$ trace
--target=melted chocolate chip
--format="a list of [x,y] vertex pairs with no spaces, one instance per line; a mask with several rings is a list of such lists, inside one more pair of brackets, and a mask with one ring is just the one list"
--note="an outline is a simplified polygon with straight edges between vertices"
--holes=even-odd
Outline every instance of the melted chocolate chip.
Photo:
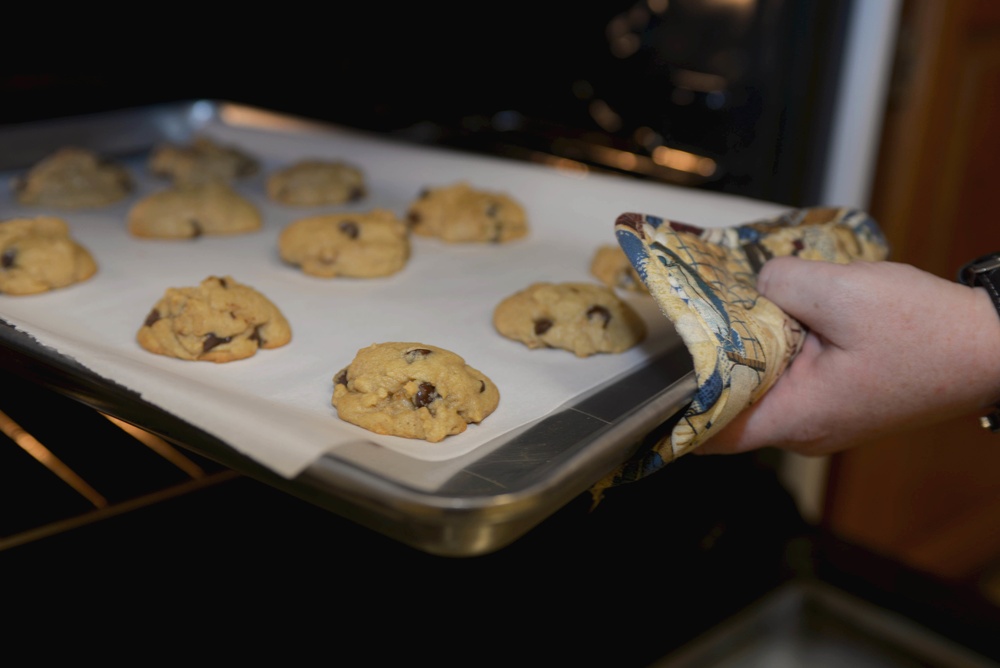
[[603,319],[602,327],[606,328],[612,316],[608,309],[600,305],[593,305],[587,312],[587,318],[592,320],[596,317]]
[[427,406],[440,397],[438,394],[434,385],[428,382],[423,382],[418,386],[418,390],[413,398],[413,402],[416,408],[421,408]]
[[237,166],[236,171],[236,176],[243,177],[250,176],[256,173],[257,167],[255,161],[248,159],[242,159]]
[[347,369],[345,368],[338,373],[334,379],[335,384],[347,386],[348,382],[347,373]]
[[432,351],[427,349],[418,348],[416,349],[412,349],[404,353],[404,357],[407,363],[411,364],[416,361],[432,354]]
[[534,322],[534,331],[536,335],[542,335],[548,331],[553,325],[552,321],[546,318],[540,318]]
[[262,347],[267,343],[261,334],[261,330],[262,326],[258,324],[254,329],[250,336],[249,335],[249,340],[256,341],[259,347]]
[[161,319],[161,315],[157,308],[153,308],[150,312],[144,322],[144,326],[150,327],[154,324]]
[[192,219],[191,223],[193,231],[192,237],[196,238],[202,236],[203,232],[203,229],[201,225],[198,220]]
[[220,345],[231,341],[232,337],[218,337],[213,333],[209,333],[206,337],[203,344],[203,352],[207,352]]
[[13,267],[18,253],[15,248],[11,248],[4,251],[0,257],[0,267],[7,269]]
[[486,386],[485,381],[481,380],[480,382],[481,384],[480,393],[481,393],[485,392]]
[[485,212],[487,216],[491,218],[495,218],[499,212],[500,208],[496,202],[492,202],[488,204]]
[[364,195],[364,189],[360,187],[355,187],[350,191],[349,198],[350,201],[355,201],[361,199]]
[[359,234],[359,228],[356,222],[350,221],[344,221],[339,224],[339,230],[345,235],[351,239],[356,239]]
[[[220,285],[224,288],[228,288],[229,287],[227,281],[223,278],[219,278],[218,280]],[[231,312],[231,316],[236,317],[232,314]]]
[[422,219],[421,215],[417,212],[410,211],[407,215],[407,221],[411,226],[420,223]]

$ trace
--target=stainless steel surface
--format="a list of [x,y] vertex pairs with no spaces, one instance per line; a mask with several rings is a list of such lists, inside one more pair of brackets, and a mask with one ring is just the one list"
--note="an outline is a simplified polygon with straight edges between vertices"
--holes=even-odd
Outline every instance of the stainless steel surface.
[[[424,488],[414,482],[420,480],[420,467],[435,467],[435,462],[407,461],[408,474],[399,479],[336,455],[326,454],[293,480],[283,478],[245,456],[231,446],[193,426],[110,380],[95,375],[71,359],[38,344],[32,337],[12,327],[0,327],[0,343],[5,348],[4,366],[25,378],[77,398],[94,407],[360,523],[421,550],[448,556],[468,556],[489,553],[514,541],[574,497],[582,493],[635,451],[643,437],[688,404],[695,388],[691,360],[683,346],[675,346],[645,367],[615,379],[592,393],[574,398],[560,409],[461,458],[461,466],[443,484]],[[222,118],[247,128],[278,128],[298,120],[262,110],[203,100],[0,128],[0,168],[25,167],[58,147],[69,144],[85,145],[110,156],[137,155],[162,140],[181,141],[194,135],[202,124]],[[324,132],[322,124],[305,123],[313,132]]]
[[941,668],[995,668],[998,664],[905,617],[819,581],[795,580],[775,590],[737,616],[721,624],[690,644],[654,663],[649,668],[815,668],[914,668],[922,666],[935,666]]

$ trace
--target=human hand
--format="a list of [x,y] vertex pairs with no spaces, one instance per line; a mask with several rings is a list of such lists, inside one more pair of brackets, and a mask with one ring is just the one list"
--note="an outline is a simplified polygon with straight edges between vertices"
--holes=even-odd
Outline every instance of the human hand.
[[770,259],[759,272],[757,290],[810,329],[800,352],[772,387],[755,403],[693,451],[702,454],[730,454],[771,446],[808,455],[824,455],[846,449],[895,431],[927,425],[984,409],[1000,399],[1000,319],[985,290],[955,283],[908,265],[894,262],[856,262],[845,265],[783,256]]

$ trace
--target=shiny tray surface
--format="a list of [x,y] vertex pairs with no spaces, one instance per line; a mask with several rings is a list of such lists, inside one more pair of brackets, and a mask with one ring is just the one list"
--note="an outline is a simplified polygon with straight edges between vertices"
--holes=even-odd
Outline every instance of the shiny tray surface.
[[[546,351],[530,360],[531,372],[546,380],[573,379],[569,387],[519,401],[509,381],[500,387],[513,409],[496,420],[503,429],[448,438],[440,448],[357,433],[317,451],[313,442],[290,461],[279,453],[284,444],[272,437],[264,450],[251,448],[180,403],[165,405],[153,387],[138,387],[130,368],[149,375],[175,374],[179,383],[201,383],[207,368],[148,359],[125,336],[102,351],[77,346],[69,319],[39,322],[17,312],[17,298],[0,295],[0,343],[7,349],[3,365],[23,375],[422,550],[447,556],[472,556],[496,550],[518,538],[630,456],[645,435],[671,419],[688,402],[695,387],[690,358],[671,326],[648,304],[640,307],[655,336],[639,350],[618,360],[606,355],[580,377],[571,365],[588,364],[563,351]],[[6,179],[63,145],[84,145],[122,161],[139,175],[149,150],[161,140],[183,142],[202,132],[243,146],[269,160],[264,170],[318,152],[371,167],[373,198],[358,207],[387,206],[402,213],[408,199],[425,186],[464,178],[493,189],[525,194],[539,240],[524,250],[530,257],[507,255],[503,265],[484,266],[485,255],[465,258],[470,265],[495,273],[498,291],[533,280],[588,280],[588,250],[603,240],[613,241],[613,222],[625,210],[660,210],[703,225],[735,223],[774,212],[776,206],[685,189],[594,174],[564,165],[542,166],[391,142],[345,129],[223,102],[198,100],[0,128],[0,167]],[[375,340],[416,340],[399,332],[364,332],[333,347],[325,367],[315,372],[324,382],[362,346]],[[292,424],[299,416],[251,384],[249,392],[265,412],[245,420],[271,429],[275,423]],[[442,347],[476,351],[488,335],[474,327],[451,334]],[[241,413],[232,407],[230,388],[223,384],[204,394],[239,422]],[[271,268],[306,292],[322,288],[270,259]],[[155,301],[165,285],[140,277],[121,296],[127,302],[131,290],[143,290]],[[159,247],[175,261],[187,262],[177,245],[153,247],[148,262],[158,262]],[[96,228],[92,214],[65,214],[72,228]],[[285,222],[314,211],[297,211],[271,221],[264,234],[275,234]],[[28,213],[8,199],[0,200],[0,219]],[[318,401],[333,432],[341,429],[325,395]],[[121,231],[104,228],[84,239],[99,246]],[[481,311],[488,313],[496,294],[473,299]],[[249,195],[265,205],[261,176]],[[102,224],[122,226],[127,203],[116,209],[118,218]],[[372,287],[373,307],[391,293]],[[263,273],[248,282],[269,294]],[[501,377],[518,369],[504,362],[496,371]],[[491,375],[488,365],[464,355],[471,364]],[[439,254],[451,251],[429,243],[423,248]],[[198,253],[223,253],[219,243]],[[304,332],[309,323],[300,319],[292,324]],[[158,185],[144,180],[141,185],[148,190]]]

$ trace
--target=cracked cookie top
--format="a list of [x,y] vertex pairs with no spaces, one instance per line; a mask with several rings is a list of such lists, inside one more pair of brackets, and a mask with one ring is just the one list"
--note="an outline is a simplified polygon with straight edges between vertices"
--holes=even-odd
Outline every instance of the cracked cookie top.
[[497,408],[499,401],[499,389],[486,375],[467,364],[461,356],[440,347],[414,342],[375,343],[359,351],[351,363],[335,375],[332,402],[340,418],[375,433],[438,442],[448,436],[464,432],[468,424],[481,422]]
[[290,325],[277,306],[254,288],[240,283],[229,276],[221,277],[209,276],[196,287],[169,287],[162,298],[154,305],[137,333],[137,341],[145,349],[153,353],[191,361],[229,362],[251,357],[260,349],[269,349],[284,346],[292,339]]

